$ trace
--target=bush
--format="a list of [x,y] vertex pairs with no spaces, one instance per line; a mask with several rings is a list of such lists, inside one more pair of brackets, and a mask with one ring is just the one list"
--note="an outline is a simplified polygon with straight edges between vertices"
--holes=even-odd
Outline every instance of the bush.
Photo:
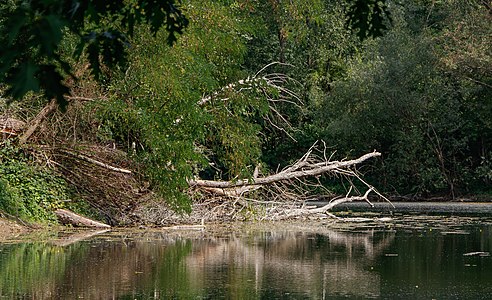
[[23,151],[22,149],[14,147],[7,141],[2,146],[0,150],[0,210],[28,221],[43,222],[52,222],[56,220],[53,210],[64,206],[64,202],[70,198],[70,194],[66,182],[55,174],[52,170],[35,165]]

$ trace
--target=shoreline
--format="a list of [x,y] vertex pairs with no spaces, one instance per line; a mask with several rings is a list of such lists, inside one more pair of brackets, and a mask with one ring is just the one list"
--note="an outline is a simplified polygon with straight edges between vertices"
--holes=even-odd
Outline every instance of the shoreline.
[[333,213],[348,211],[357,212],[367,212],[387,214],[391,214],[395,213],[402,214],[420,214],[441,215],[446,216],[450,215],[463,216],[492,216],[492,202],[460,202],[424,201],[412,202],[408,201],[394,201],[390,203],[386,202],[373,202],[373,207],[369,206],[367,202],[347,202],[336,206],[330,211]]
[[28,233],[33,231],[33,229],[21,224],[18,222],[11,220],[8,219],[1,215],[1,212],[0,215],[0,242],[2,242],[13,239],[22,235],[28,234]]
[[[342,214],[346,213],[353,214],[363,214],[367,213],[372,215],[379,214],[382,216],[395,215],[403,215],[407,214],[412,215],[455,216],[492,217],[492,202],[449,202],[420,201],[416,202],[400,201],[393,201],[394,208],[389,202],[373,202],[374,207],[370,207],[366,202],[348,202],[335,206],[330,212],[336,214]],[[15,239],[37,230],[37,229],[26,225],[14,220],[7,218],[0,213],[0,243]],[[116,227],[113,229],[128,228],[146,228],[148,226],[137,225],[132,227]],[[327,203],[322,201],[314,201],[310,204],[321,206]],[[222,222],[225,226],[228,222]],[[277,221],[269,221],[274,223]],[[217,224],[217,221],[212,222]]]

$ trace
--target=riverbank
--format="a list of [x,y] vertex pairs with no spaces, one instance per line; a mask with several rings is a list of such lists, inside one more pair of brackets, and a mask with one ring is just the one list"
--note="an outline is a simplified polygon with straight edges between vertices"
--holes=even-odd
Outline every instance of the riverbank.
[[[372,217],[376,216],[383,217],[400,215],[410,215],[457,216],[464,217],[469,216],[492,217],[492,202],[404,202],[396,201],[392,204],[385,202],[378,202],[374,203],[374,207],[370,207],[366,202],[347,202],[334,207],[330,212],[343,217],[348,215],[352,216],[363,216],[368,214]],[[22,235],[32,232],[32,228],[10,219],[4,218],[0,215],[0,242],[14,239]],[[327,203],[324,202],[310,203],[321,206]],[[208,220],[214,223],[222,223],[215,220]]]
[[29,233],[32,229],[20,224],[17,222],[10,220],[7,219],[0,216],[0,242],[13,239],[21,235]]

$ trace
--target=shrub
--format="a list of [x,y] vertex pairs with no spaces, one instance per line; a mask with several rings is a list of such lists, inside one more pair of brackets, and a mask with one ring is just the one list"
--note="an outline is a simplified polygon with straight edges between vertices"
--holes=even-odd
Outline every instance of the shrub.
[[51,169],[34,164],[25,153],[22,149],[15,147],[7,141],[2,146],[0,150],[0,210],[28,221],[43,222],[52,222],[56,219],[52,209],[63,207],[66,200],[70,199],[70,193],[65,181],[56,175]]

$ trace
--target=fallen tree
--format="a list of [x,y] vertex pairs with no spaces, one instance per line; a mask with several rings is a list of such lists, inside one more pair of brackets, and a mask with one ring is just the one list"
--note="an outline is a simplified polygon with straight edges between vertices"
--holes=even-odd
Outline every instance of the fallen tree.
[[[365,201],[370,204],[369,195],[375,194],[386,200],[374,187],[364,181],[357,170],[357,166],[381,155],[377,152],[371,152],[354,159],[333,160],[334,154],[329,154],[324,143],[317,142],[296,162],[280,170],[262,175],[258,165],[250,178],[235,178],[229,181],[204,180],[200,178],[186,180],[193,174],[176,172],[172,159],[159,157],[151,167],[169,171],[156,182],[145,173],[145,166],[126,154],[131,151],[133,157],[138,157],[137,152],[158,152],[150,145],[139,144],[138,140],[132,144],[132,148],[120,150],[115,142],[110,140],[102,142],[97,139],[99,122],[92,120],[93,113],[80,114],[84,101],[89,99],[83,92],[80,97],[73,97],[66,114],[58,114],[52,101],[28,123],[28,129],[19,139],[21,145],[29,139],[29,149],[37,159],[56,169],[76,191],[79,198],[88,203],[111,225],[121,225],[150,223],[164,225],[191,223],[195,224],[201,221],[221,221],[251,219],[281,219],[307,216],[326,217],[334,206],[347,201]],[[279,63],[274,63],[267,66],[251,77],[232,83],[197,101],[195,105],[213,115],[214,111],[224,113],[222,118],[235,120],[235,95],[248,91],[244,103],[248,104],[250,99],[260,98],[267,107],[264,113],[257,115],[263,117],[263,128],[270,126],[285,133],[294,130],[286,115],[282,115],[280,103],[302,107],[302,101],[286,87],[292,79],[280,73],[262,74],[268,67]],[[188,194],[191,199],[192,212],[189,216],[176,213],[160,198],[154,195],[156,184],[167,185],[176,178],[185,184],[174,189]],[[321,177],[341,176],[348,185],[346,195],[338,198],[321,183]],[[321,198],[330,200],[327,205],[316,207],[309,201]],[[172,126],[186,126],[186,118],[176,118]],[[85,120],[86,128],[78,128],[80,118]],[[201,151],[208,145],[198,145],[194,151]],[[194,164],[184,158],[176,163]],[[244,129],[232,121],[231,127]],[[218,140],[217,145],[226,147],[222,140]],[[211,166],[214,161],[204,154]],[[254,109],[243,104],[245,111]],[[250,134],[260,135],[260,129]],[[358,190],[355,186],[364,186],[364,190]],[[241,167],[249,168],[249,161]],[[209,148],[209,153],[214,153],[213,148]],[[196,175],[201,170],[194,170]],[[52,141],[47,145],[46,140]]]
[[[369,194],[372,193],[389,202],[389,200],[381,194],[372,186],[362,179],[356,168],[360,164],[369,159],[382,155],[375,151],[351,160],[331,160],[326,154],[326,146],[322,151],[318,150],[318,143],[315,143],[304,156],[293,164],[274,174],[259,177],[256,170],[254,178],[229,181],[219,181],[194,179],[189,181],[190,188],[193,193],[201,192],[208,195],[204,198],[216,199],[217,197],[230,200],[222,200],[222,205],[230,206],[231,202],[244,208],[255,206],[257,211],[264,211],[260,219],[282,219],[313,215],[317,214],[334,217],[329,212],[333,207],[345,202],[358,201],[366,201],[369,205],[373,206],[369,199]],[[320,176],[344,176],[349,184],[348,192],[342,197],[336,197],[321,184],[319,180]],[[322,207],[311,206],[308,202],[321,197],[331,199]],[[354,179],[367,188],[365,192],[358,191],[353,182]],[[235,207],[231,210],[230,214],[237,214],[244,209]],[[315,191],[314,197],[310,191]],[[354,190],[358,195],[353,195]],[[256,194],[251,197],[252,192]],[[261,205],[262,209],[258,209]]]
[[83,227],[104,228],[111,228],[111,226],[82,216],[65,209],[58,209],[54,212],[60,220],[61,224],[68,224],[77,227]]

